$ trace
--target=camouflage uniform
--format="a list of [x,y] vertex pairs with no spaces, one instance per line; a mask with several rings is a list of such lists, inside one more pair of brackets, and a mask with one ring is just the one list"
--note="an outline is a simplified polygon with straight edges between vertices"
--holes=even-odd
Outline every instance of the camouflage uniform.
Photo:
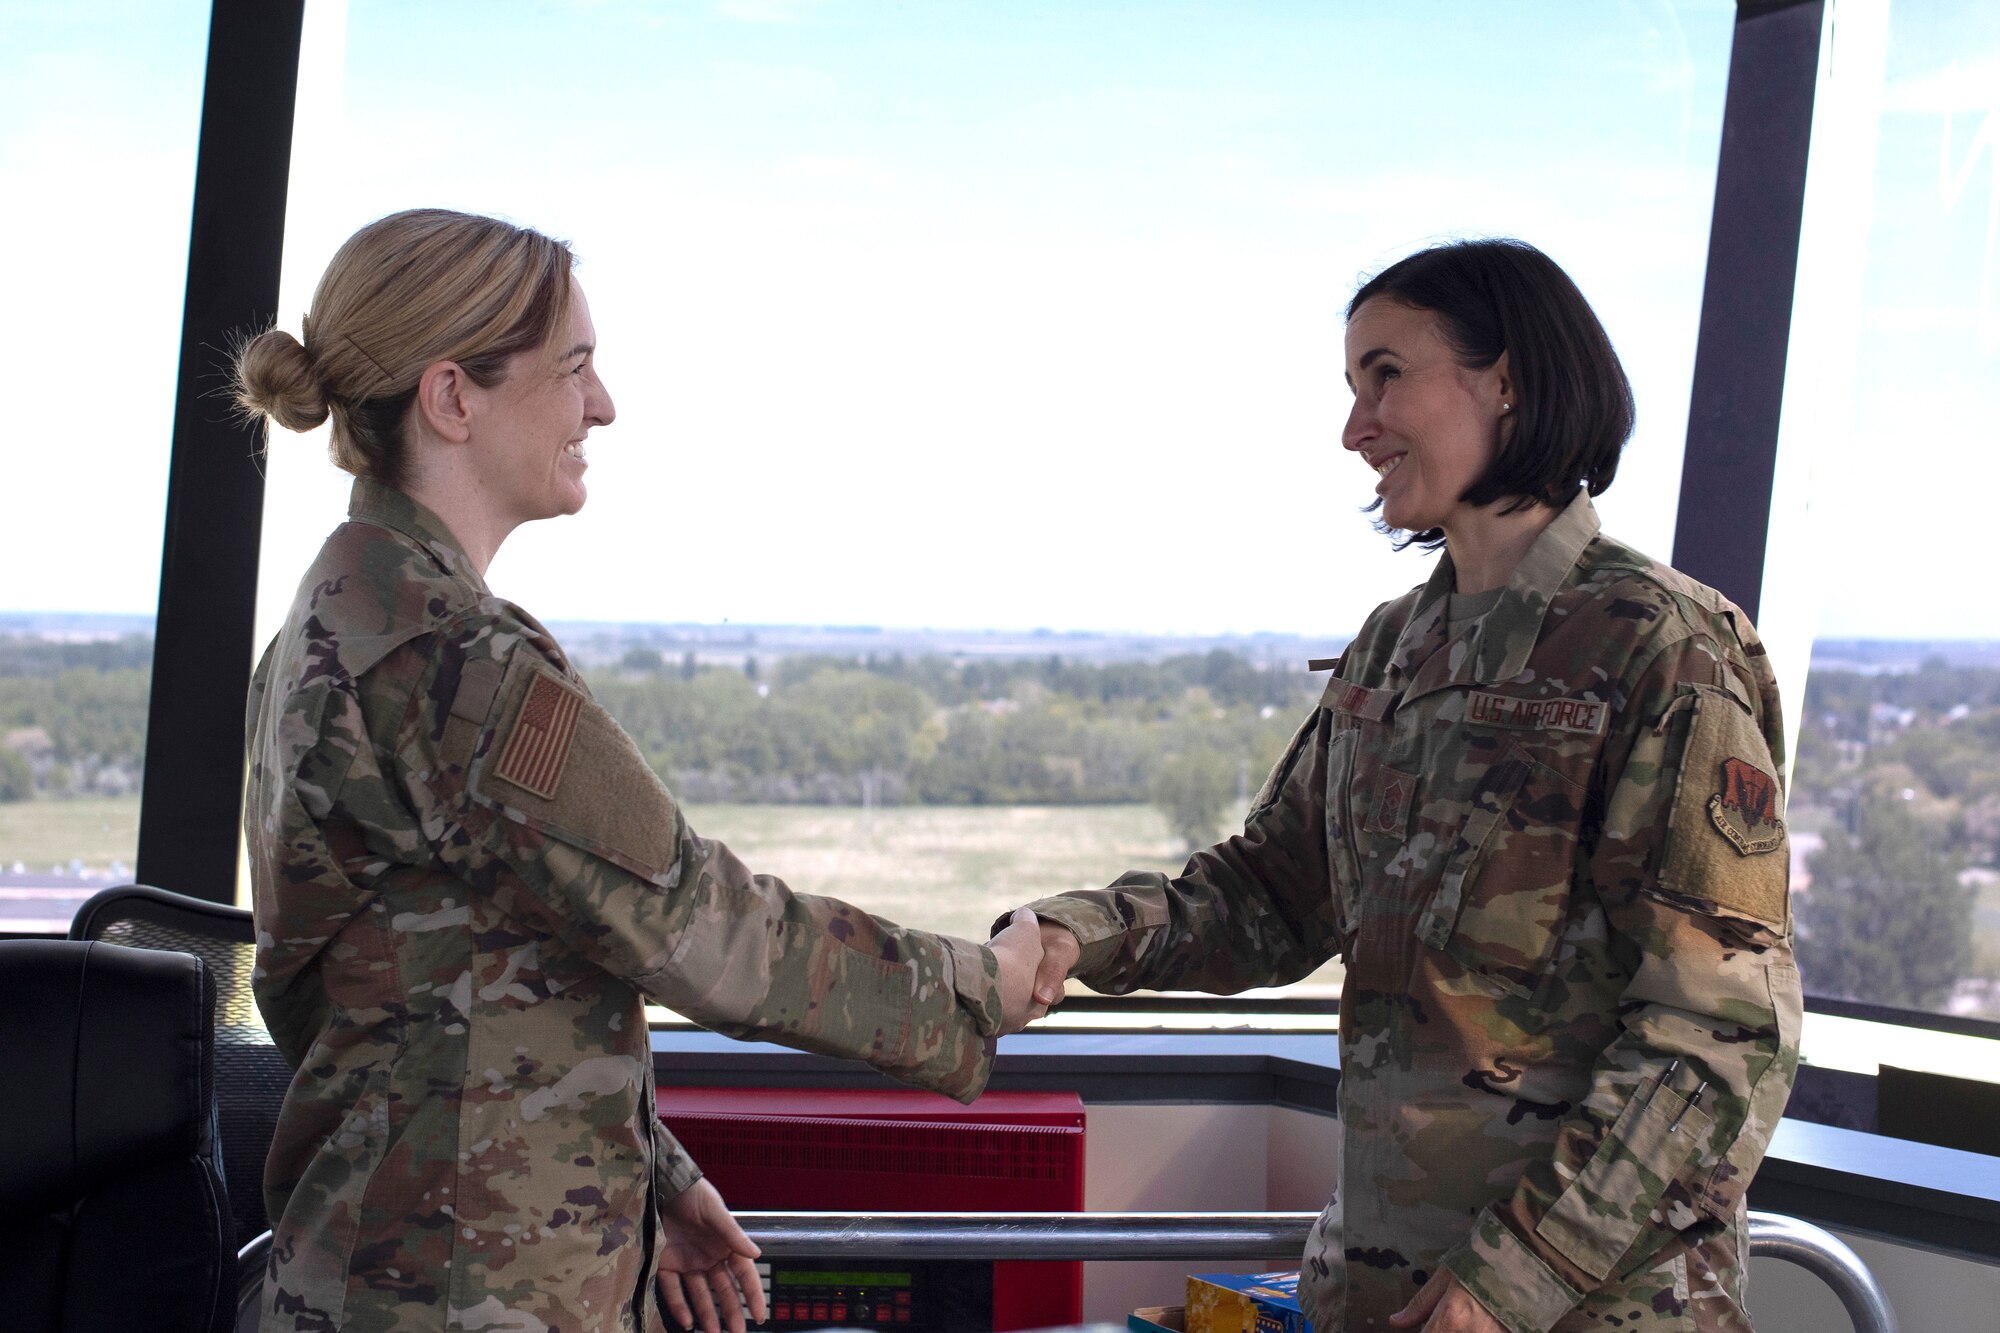
[[1179,877],[1130,873],[1106,889],[1035,902],[1034,911],[1071,927],[1083,946],[1077,975],[1097,989],[1182,988],[1223,992],[1294,981],[1337,953],[1347,961],[1339,1028],[1344,1159],[1339,1193],[1306,1252],[1306,1301],[1320,1333],[1379,1329],[1443,1265],[1511,1330],[1744,1329],[1745,1189],[1777,1124],[1795,1071],[1801,999],[1790,941],[1778,699],[1767,659],[1744,615],[1714,592],[1598,533],[1596,512],[1581,493],[1539,537],[1490,612],[1454,635],[1444,617],[1453,568],[1447,555],[1427,584],[1376,610],[1339,662],[1323,697],[1252,806],[1243,833],[1194,856]]
[[275,1232],[262,1325],[265,1330],[628,1331],[662,1327],[652,1290],[659,1205],[700,1176],[657,1119],[644,1001],[650,998],[720,1031],[869,1061],[895,1077],[969,1101],[985,1084],[1001,1010],[994,957],[986,948],[900,928],[833,900],[796,895],[689,829],[670,796],[536,620],[491,594],[442,523],[398,491],[360,481],[350,513],[305,577],[287,623],[257,670],[250,703],[249,791],[245,816],[258,936],[256,995],[279,1046],[298,1069],[284,1106],[264,1181]]

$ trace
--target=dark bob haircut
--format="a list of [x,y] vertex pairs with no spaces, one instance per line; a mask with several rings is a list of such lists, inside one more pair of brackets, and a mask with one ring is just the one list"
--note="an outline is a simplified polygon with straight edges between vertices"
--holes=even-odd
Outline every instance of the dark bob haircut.
[[[1582,483],[1594,497],[1609,487],[1636,418],[1628,379],[1601,323],[1569,275],[1537,248],[1513,238],[1446,243],[1406,256],[1365,283],[1346,306],[1348,319],[1370,299],[1382,298],[1435,313],[1459,363],[1468,369],[1486,370],[1506,352],[1514,388],[1511,432],[1486,473],[1464,492],[1461,500],[1477,508],[1506,498],[1508,513],[1538,502],[1561,509]],[[1414,533],[1409,540],[1433,549],[1443,541],[1442,531]]]

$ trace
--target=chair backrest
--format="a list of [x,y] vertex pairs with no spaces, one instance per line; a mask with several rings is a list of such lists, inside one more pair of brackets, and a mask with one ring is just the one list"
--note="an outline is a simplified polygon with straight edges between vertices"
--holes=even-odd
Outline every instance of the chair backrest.
[[292,1070],[277,1049],[251,993],[256,938],[250,912],[140,884],[104,889],[77,911],[69,933],[73,939],[99,940],[137,948],[183,951],[202,957],[215,981],[215,1075],[224,1175],[227,1182],[238,1248],[269,1228],[262,1190],[264,1167]]
[[235,1312],[236,1261],[227,1199],[216,1164],[211,1041],[212,980],[200,959],[189,955],[67,940],[0,940],[0,1067],[8,1071],[7,1130],[0,1138],[0,1280],[9,1331],[144,1327],[167,1333],[212,1333],[231,1326]]

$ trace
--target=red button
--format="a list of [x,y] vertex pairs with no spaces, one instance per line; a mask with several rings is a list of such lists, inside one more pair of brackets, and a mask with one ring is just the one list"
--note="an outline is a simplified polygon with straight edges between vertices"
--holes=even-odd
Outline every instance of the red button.
[[893,1317],[892,1307],[886,1303],[875,1306],[875,1319],[879,1322],[890,1322]]
[[829,1318],[829,1306],[823,1302],[815,1302],[812,1307],[812,1318],[816,1320],[824,1320]]
[[895,1293],[895,1299],[897,1304],[906,1306],[911,1304],[911,1292],[908,1290],[900,1290]]
[[832,1307],[830,1317],[837,1322],[842,1322],[846,1321],[848,1306],[844,1303],[835,1303]]
[[780,1302],[772,1304],[771,1311],[771,1317],[777,1321],[791,1321],[791,1308],[789,1302]]
[[897,1308],[896,1315],[897,1322],[910,1322],[911,1316],[911,1310],[907,1307]]

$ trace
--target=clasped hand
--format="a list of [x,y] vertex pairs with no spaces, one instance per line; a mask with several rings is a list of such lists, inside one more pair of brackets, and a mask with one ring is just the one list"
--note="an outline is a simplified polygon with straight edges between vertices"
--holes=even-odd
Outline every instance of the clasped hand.
[[1003,1014],[1001,1035],[1020,1032],[1028,1023],[1046,1014],[1062,997],[1066,980],[1081,954],[1075,935],[1062,925],[1042,921],[1025,906],[1015,911],[1008,924],[988,942],[998,961]]

